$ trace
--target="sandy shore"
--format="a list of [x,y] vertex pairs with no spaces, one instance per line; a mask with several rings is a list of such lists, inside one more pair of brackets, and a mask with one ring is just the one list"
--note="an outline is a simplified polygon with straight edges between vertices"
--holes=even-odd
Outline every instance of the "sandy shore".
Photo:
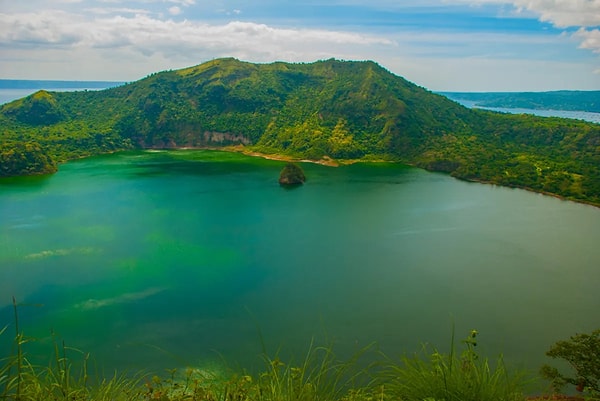
[[239,145],[234,146],[228,146],[220,148],[210,148],[210,149],[234,152],[254,157],[259,157],[270,160],[286,161],[291,162],[302,162],[313,163],[333,167],[337,167],[343,164],[351,164],[345,162],[341,163],[327,156],[323,158],[318,160],[302,159],[298,159],[290,156],[278,154],[268,154],[255,151],[246,148],[246,147]]

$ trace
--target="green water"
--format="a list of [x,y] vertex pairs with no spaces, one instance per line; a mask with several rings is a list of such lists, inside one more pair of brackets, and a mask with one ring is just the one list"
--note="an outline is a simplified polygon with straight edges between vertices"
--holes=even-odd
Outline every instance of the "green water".
[[0,326],[11,322],[11,296],[19,299],[22,328],[38,340],[31,345],[33,354],[49,345],[52,332],[68,345],[90,352],[99,365],[112,369],[158,369],[214,363],[222,358],[231,364],[251,365],[263,349],[295,353],[305,350],[313,337],[320,343],[331,340],[342,355],[375,341],[390,355],[418,350],[424,341],[446,348],[454,325],[460,339],[472,328],[479,330],[481,350],[491,356],[503,352],[509,362],[535,369],[545,361],[544,352],[554,341],[600,327],[600,209],[523,191],[458,181],[443,175],[394,164],[360,164],[336,168],[303,163],[308,180],[304,186],[289,191],[278,186],[277,177],[284,163],[207,150],[121,153],[67,163],[53,176],[0,180]]

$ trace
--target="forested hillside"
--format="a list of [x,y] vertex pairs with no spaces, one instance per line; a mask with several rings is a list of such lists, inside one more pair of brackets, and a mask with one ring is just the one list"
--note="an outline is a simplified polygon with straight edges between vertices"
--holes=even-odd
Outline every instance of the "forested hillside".
[[[521,187],[600,205],[600,125],[564,119],[502,114],[468,109],[440,95],[434,94],[389,72],[373,62],[347,62],[330,60],[307,64],[252,64],[230,59],[218,59],[187,69],[157,73],[133,83],[101,91],[79,92],[40,92],[5,105],[0,110],[0,176],[52,172],[56,164],[73,158],[131,148],[161,148],[219,146],[240,144],[257,151],[318,160],[325,157],[337,159],[388,159],[448,173],[460,178]],[[29,159],[46,161],[26,166],[20,161]]]

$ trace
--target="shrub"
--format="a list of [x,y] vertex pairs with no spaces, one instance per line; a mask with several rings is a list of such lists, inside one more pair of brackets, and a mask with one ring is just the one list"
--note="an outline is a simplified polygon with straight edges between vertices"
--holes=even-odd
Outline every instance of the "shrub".
[[600,399],[600,328],[589,334],[577,334],[570,337],[570,340],[556,342],[546,353],[547,356],[556,359],[558,358],[563,359],[569,364],[574,372],[574,374],[565,375],[556,368],[545,364],[541,369],[542,376],[550,380],[556,392],[560,391],[565,385],[570,384],[576,386],[577,390],[594,399]]
[[453,335],[449,354],[442,354],[437,349],[424,346],[422,351],[423,355],[406,356],[402,358],[400,364],[394,363],[389,364],[384,370],[386,393],[391,394],[393,398],[405,401],[514,401],[524,399],[523,392],[527,382],[525,375],[521,371],[511,375],[504,365],[501,355],[494,366],[490,365],[488,359],[479,357],[475,350],[477,343],[477,331],[473,330],[463,342],[465,349],[457,356]]

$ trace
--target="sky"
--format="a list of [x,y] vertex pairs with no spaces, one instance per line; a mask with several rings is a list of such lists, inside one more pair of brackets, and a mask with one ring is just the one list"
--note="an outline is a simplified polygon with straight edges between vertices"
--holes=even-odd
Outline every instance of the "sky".
[[247,0],[0,0],[0,79],[90,80],[135,81],[153,72],[189,67],[215,58],[232,57],[251,62],[308,62],[332,58],[344,60],[373,60],[392,72],[428,89],[436,91],[503,91],[600,90],[600,0]]

